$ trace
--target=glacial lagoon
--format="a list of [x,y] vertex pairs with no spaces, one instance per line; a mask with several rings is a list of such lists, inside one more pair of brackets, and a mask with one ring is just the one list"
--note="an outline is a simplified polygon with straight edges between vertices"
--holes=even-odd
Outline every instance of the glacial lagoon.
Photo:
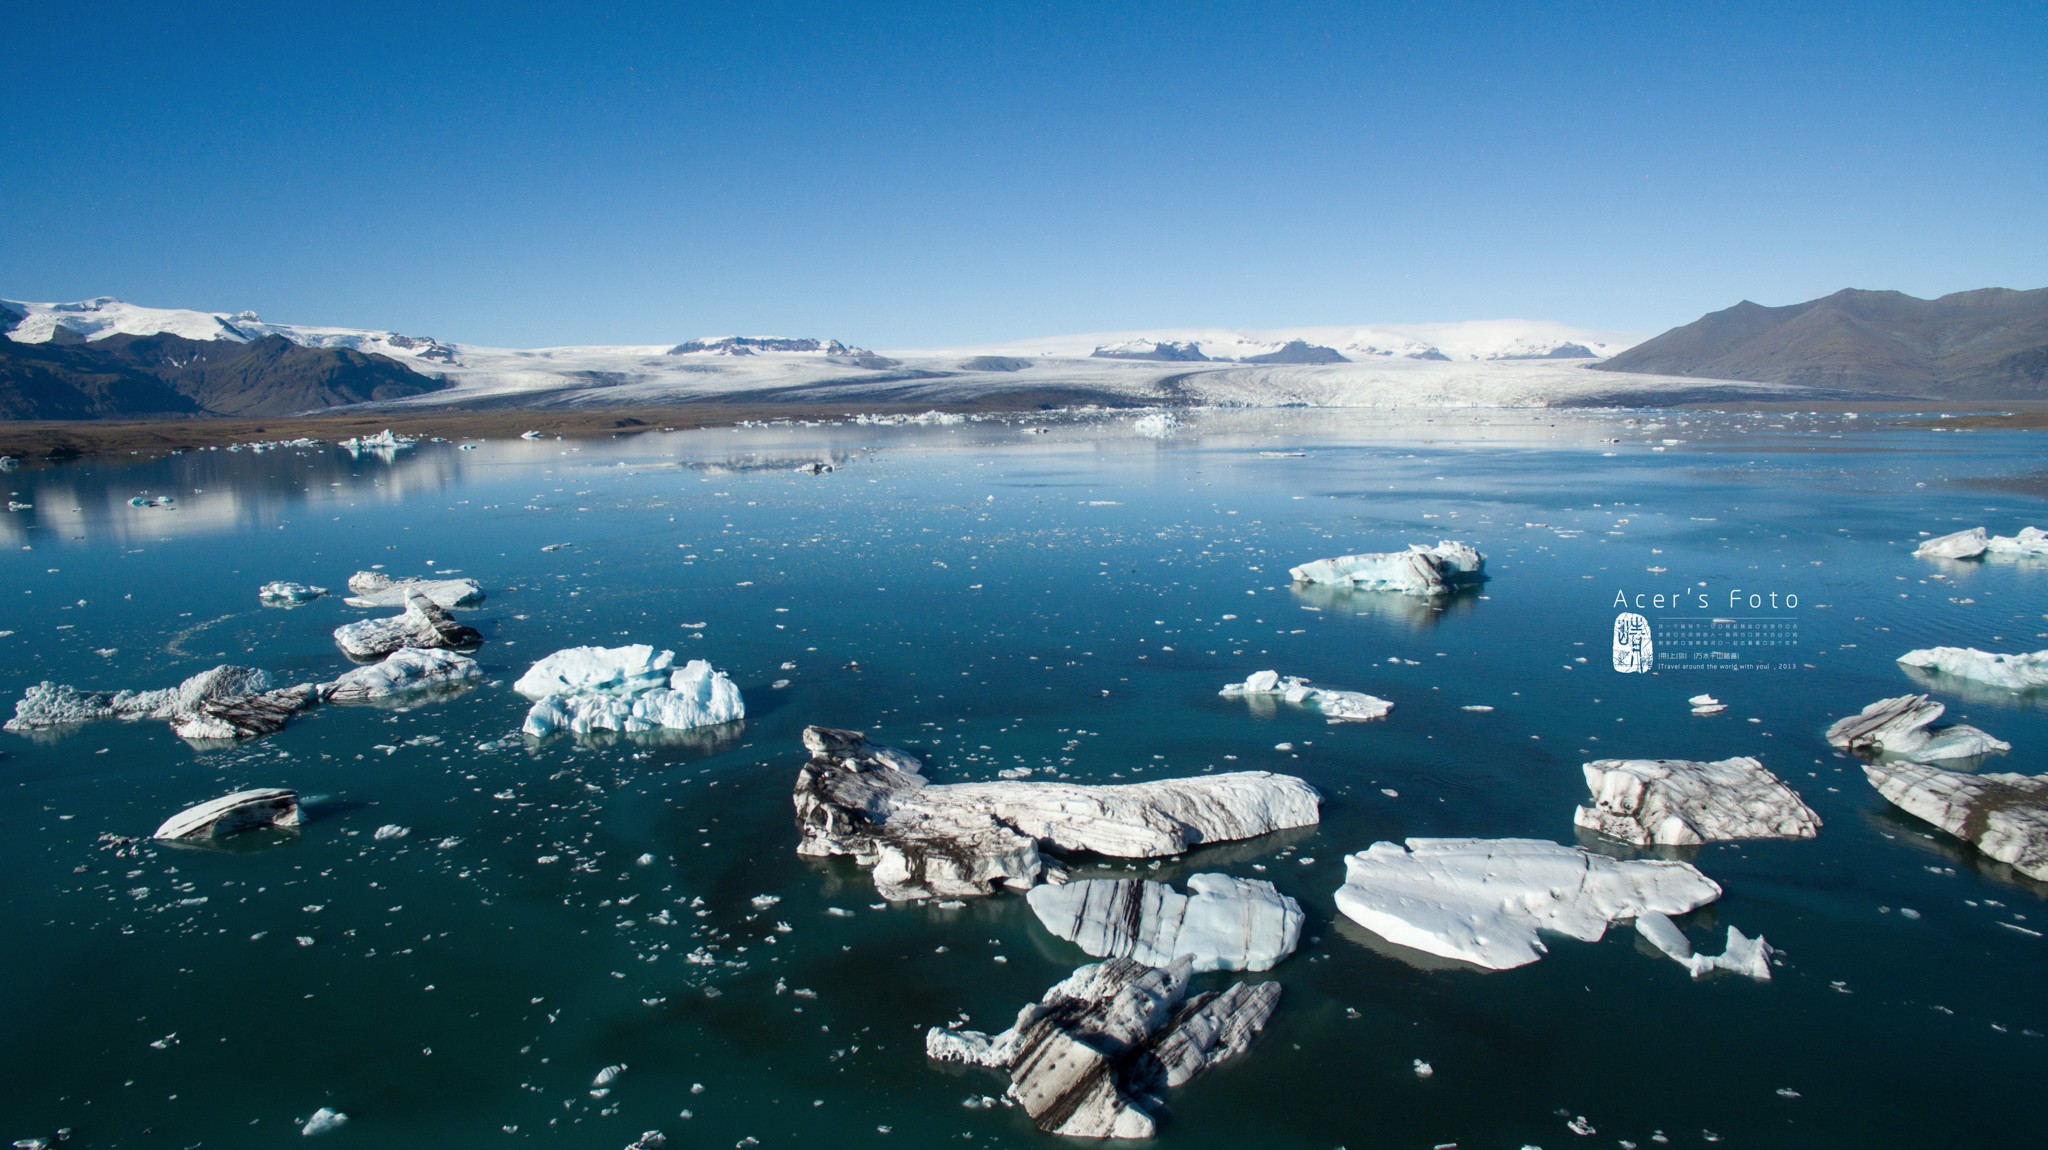
[[[1893,661],[1912,647],[2048,648],[2048,563],[1914,558],[1925,535],[2048,524],[2037,436],[1905,417],[1501,411],[1430,415],[1303,410],[1195,412],[1135,435],[1129,414],[890,424],[783,425],[351,453],[333,445],[83,461],[0,473],[12,504],[0,526],[0,713],[43,679],[97,689],[165,687],[222,662],[262,667],[284,683],[328,679],[349,666],[330,632],[367,615],[331,595],[291,609],[258,604],[258,587],[282,579],[342,590],[352,571],[476,578],[489,597],[457,618],[482,632],[480,684],[392,705],[317,706],[266,739],[196,748],[148,719],[0,737],[8,990],[0,1000],[0,1137],[87,1146],[288,1146],[323,1106],[350,1116],[321,1145],[620,1147],[655,1129],[679,1146],[1061,1146],[1002,1099],[1001,1072],[926,1060],[927,1027],[1000,1028],[1088,957],[1044,929],[1021,896],[891,905],[851,859],[799,859],[790,795],[808,723],[854,729],[923,756],[934,783],[1013,777],[1121,783],[1242,769],[1299,775],[1323,794],[1322,824],[1143,864],[1075,857],[1073,873],[1175,880],[1206,871],[1271,881],[1305,910],[1300,949],[1267,974],[1196,976],[1282,983],[1278,1013],[1246,1055],[1167,1095],[1162,1147],[2022,1146],[2036,1143],[2048,1049],[2048,889],[1887,805],[1823,732],[1876,699],[1924,690],[2014,747],[1983,770],[2048,772],[2048,722],[2039,699],[1916,679]],[[1518,836],[1696,863],[1726,894],[1677,925],[1712,952],[1730,924],[1777,948],[1771,980],[1689,975],[1623,926],[1514,970],[1484,971],[1393,946],[1336,913],[1345,854],[1414,836]],[[1591,759],[1759,757],[1822,818],[1814,839],[1635,849],[1574,830]],[[647,642],[727,671],[745,695],[744,723],[668,735],[523,739],[515,678],[558,648]],[[1444,539],[1479,547],[1490,581],[1440,600],[1293,586],[1290,565]],[[190,804],[266,785],[299,790],[305,823],[194,848],[135,841]],[[1734,620],[1771,647],[1663,653],[1650,674],[1609,665],[1616,613],[1640,608],[1661,628]],[[1218,692],[1266,669],[1393,701],[1384,720],[1330,725],[1311,708]],[[1687,699],[1707,692],[1727,710],[1694,716]]]

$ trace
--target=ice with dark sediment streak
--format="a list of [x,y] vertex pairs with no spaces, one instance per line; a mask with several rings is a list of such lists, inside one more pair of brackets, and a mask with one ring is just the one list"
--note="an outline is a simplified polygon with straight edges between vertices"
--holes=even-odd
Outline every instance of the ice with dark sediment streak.
[[180,737],[199,742],[215,742],[253,738],[276,733],[283,728],[292,716],[321,702],[321,688],[313,684],[297,685],[247,695],[215,697],[202,700],[171,718],[171,727]]
[[1751,938],[1732,925],[1728,927],[1724,952],[1718,955],[1696,954],[1690,942],[1668,915],[1654,911],[1644,911],[1636,916],[1634,924],[1638,933],[1660,951],[1687,968],[1693,978],[1698,978],[1715,971],[1726,971],[1761,981],[1770,981],[1770,959],[1774,951],[1762,936]]
[[1668,915],[1684,913],[1719,899],[1721,888],[1690,864],[1667,860],[1619,860],[1544,840],[1411,838],[1404,843],[1381,842],[1346,858],[1347,879],[1336,893],[1336,906],[1346,917],[1393,943],[1492,969],[1508,969],[1537,961],[1547,950],[1542,934],[1558,934],[1588,942],[1600,940],[1611,923],[1652,911]]
[[1910,651],[1896,661],[1908,667],[1939,673],[2014,691],[2025,691],[2048,687],[2048,651],[2017,654],[1992,653],[1972,648],[1937,647]]
[[1279,983],[1235,984],[1222,991],[1188,997],[1192,961],[1184,956],[1160,968],[1122,957],[1083,967],[1020,1011],[1012,1028],[998,1035],[933,1027],[926,1036],[927,1057],[1007,1069],[1012,1080],[1007,1092],[1045,1132],[1071,1137],[1146,1138],[1156,1133],[1160,1091],[1185,1084],[1207,1069],[1244,1052],[1269,1021],[1281,997]]
[[1958,724],[1935,729],[1932,725],[1945,711],[1945,705],[1922,694],[1882,699],[1831,725],[1826,736],[1830,745],[1850,751],[1894,756],[1921,761],[1972,757],[2011,750],[2009,744],[1973,726]]
[[237,792],[193,806],[169,818],[153,834],[153,838],[165,840],[195,840],[216,838],[260,826],[297,827],[301,820],[296,791],[282,788],[258,788]]
[[1298,903],[1265,881],[1206,873],[1188,876],[1185,896],[1166,883],[1132,879],[1092,879],[1035,887],[1026,898],[1045,929],[1096,957],[1129,957],[1156,967],[1187,955],[1197,972],[1271,969],[1296,949],[1304,916]]
[[596,731],[645,732],[663,730],[687,730],[736,722],[746,715],[741,693],[730,677],[700,659],[675,667],[673,652],[641,644],[614,648],[578,647],[556,652],[538,661],[513,685],[516,691],[534,701],[521,730],[536,739],[564,730],[581,736]]
[[191,676],[175,687],[144,691],[86,691],[48,681],[31,686],[17,703],[15,715],[5,725],[6,730],[19,732],[74,724],[105,718],[140,719],[172,719],[199,706],[203,701],[257,694],[273,689],[270,674],[259,669],[224,665]]
[[1374,720],[1385,717],[1394,706],[1391,702],[1366,693],[1308,686],[1308,680],[1291,676],[1283,677],[1274,671],[1268,670],[1252,674],[1244,682],[1225,685],[1219,694],[1228,697],[1272,697],[1315,708],[1331,723]]
[[379,663],[355,668],[321,687],[324,697],[331,702],[361,702],[475,681],[482,677],[481,669],[472,658],[450,650],[405,648],[394,652]]
[[1881,796],[1898,808],[1972,844],[1986,856],[2009,865],[2031,878],[2048,882],[2048,775],[2031,776],[2014,773],[1964,774],[1910,761],[1883,761],[1863,764],[1865,775]]
[[359,620],[336,628],[333,635],[337,644],[346,654],[359,659],[380,659],[399,649],[473,648],[483,643],[482,634],[475,629],[455,621],[448,611],[422,594],[408,594],[404,613],[395,617]]
[[1692,845],[1706,842],[1762,838],[1811,838],[1817,834],[1822,822],[1801,797],[1753,757],[1734,757],[1717,761],[1605,759],[1584,764],[1583,771],[1592,797],[1575,812],[1576,825],[1617,840],[1638,845]]
[[348,586],[352,594],[344,600],[350,606],[366,608],[403,606],[412,594],[421,594],[445,610],[482,602],[486,595],[477,582],[470,578],[432,579],[414,577],[394,578],[378,571],[358,571],[349,578]]
[[1406,551],[1347,555],[1313,561],[1290,569],[1290,575],[1296,583],[1328,584],[1366,591],[1386,591],[1431,596],[1445,595],[1458,587],[1483,582],[1485,556],[1464,542],[1444,540],[1431,547],[1413,543]]
[[1127,858],[1169,857],[1201,844],[1242,839],[1319,822],[1320,794],[1299,778],[1262,772],[1232,772],[1120,785],[1011,781],[928,785],[917,758],[902,751],[870,743],[859,733],[813,726],[802,734],[810,758],[799,771],[794,794],[801,835],[798,852],[807,856],[849,855],[871,869],[877,889],[889,900],[988,895],[999,889],[1029,890],[1045,876],[1040,846]]

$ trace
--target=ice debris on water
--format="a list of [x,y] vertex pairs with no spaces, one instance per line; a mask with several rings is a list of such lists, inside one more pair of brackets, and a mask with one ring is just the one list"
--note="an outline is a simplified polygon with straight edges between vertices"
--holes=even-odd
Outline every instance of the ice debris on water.
[[614,648],[578,647],[555,652],[534,664],[514,685],[514,691],[534,701],[521,729],[535,739],[564,730],[580,735],[599,730],[635,732],[663,729],[683,730],[734,722],[745,717],[745,707],[736,683],[701,659],[675,668],[673,652],[639,644]]
[[1701,694],[1691,697],[1688,702],[1694,716],[1709,716],[1726,711],[1726,706],[1710,694]]
[[1290,575],[1296,583],[1333,585],[1364,591],[1385,591],[1427,596],[1442,596],[1457,588],[1485,581],[1485,556],[1467,544],[1446,539],[1431,547],[1414,543],[1404,552],[1363,553],[1313,561],[1290,569]]
[[323,1106],[309,1118],[301,1129],[301,1134],[307,1136],[323,1134],[337,1130],[349,1121],[348,1114]]
[[1224,696],[1258,698],[1271,697],[1317,709],[1332,724],[1349,721],[1369,721],[1385,717],[1395,705],[1391,702],[1362,692],[1311,687],[1308,680],[1293,676],[1283,677],[1273,670],[1252,673],[1244,682],[1225,685],[1219,693]]

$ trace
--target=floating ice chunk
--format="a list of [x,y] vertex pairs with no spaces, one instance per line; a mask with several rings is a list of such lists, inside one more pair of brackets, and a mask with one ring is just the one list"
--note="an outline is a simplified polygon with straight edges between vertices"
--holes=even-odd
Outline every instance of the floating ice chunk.
[[581,647],[557,652],[539,661],[513,685],[516,691],[536,700],[522,727],[525,734],[538,738],[563,729],[580,735],[599,730],[638,732],[663,729],[686,730],[734,722],[744,717],[744,705],[737,684],[703,660],[693,660],[679,668],[673,667],[673,651],[656,651],[646,644],[615,648]]
[[2048,531],[2029,526],[2021,529],[2016,536],[1993,536],[1986,542],[1986,553],[2025,556],[2048,556]]
[[1819,832],[1820,819],[1797,795],[1755,758],[1737,757],[1711,762],[1679,760],[1598,760],[1582,766],[1592,798],[1576,810],[1576,825],[1633,845],[1690,845],[1704,842],[1773,837],[1812,838]]
[[1430,596],[1444,595],[1459,586],[1483,582],[1485,556],[1465,543],[1445,540],[1430,548],[1416,543],[1403,552],[1365,553],[1318,560],[1290,569],[1290,576],[1298,583],[1335,585],[1370,591],[1387,591]]
[[350,1120],[345,1113],[323,1106],[316,1111],[307,1121],[301,1129],[301,1135],[310,1136],[328,1133],[338,1129]]
[[47,681],[31,686],[17,704],[15,716],[4,725],[7,731],[22,731],[69,725],[102,718],[140,718],[171,719],[207,700],[257,694],[271,689],[272,680],[266,671],[224,664],[190,677],[176,687],[145,691],[85,691]]
[[1701,955],[1695,953],[1690,943],[1669,916],[1655,911],[1644,911],[1635,918],[1635,926],[1639,934],[1659,950],[1686,967],[1695,979],[1715,970],[1724,970],[1762,981],[1770,981],[1769,959],[1773,950],[1762,937],[1750,938],[1731,925],[1728,929],[1727,942],[1722,955]]
[[1188,896],[1177,893],[1169,884],[1131,879],[1095,879],[1033,888],[1026,898],[1046,929],[1095,957],[1129,957],[1155,967],[1189,955],[1197,972],[1224,970],[1267,971],[1295,950],[1304,916],[1299,904],[1267,882],[1206,873],[1187,878]]
[[1865,775],[1881,795],[1900,809],[1974,845],[1987,856],[2010,865],[2031,878],[2048,882],[2048,776],[2030,776],[2013,773],[1963,774],[1909,761],[1887,761],[1864,764]]
[[512,685],[515,692],[535,700],[551,695],[604,693],[630,695],[664,685],[674,670],[674,652],[666,650],[657,652],[651,645],[639,644],[610,648],[591,646],[563,649],[540,659]]
[[456,652],[442,649],[404,648],[394,652],[379,663],[352,669],[321,688],[330,702],[350,702],[367,701],[481,679],[482,673],[475,660]]
[[1137,417],[1131,422],[1131,429],[1134,435],[1147,438],[1163,439],[1171,436],[1182,427],[1180,420],[1170,412],[1156,412]]
[[170,721],[173,731],[182,738],[203,742],[246,739],[272,734],[282,729],[293,715],[318,703],[321,697],[319,688],[309,683],[247,695],[208,697],[172,716]]
[[1972,648],[1937,647],[1910,651],[1896,660],[1905,666],[1941,673],[2015,691],[2024,691],[2048,686],[2048,651],[2009,655],[1982,651]]
[[1930,727],[1945,712],[1945,705],[1924,695],[1909,695],[1880,700],[1864,708],[1859,714],[1837,721],[1827,731],[1827,741],[1837,748],[1874,754],[1894,755],[1919,761],[1968,757],[2011,750],[2009,744],[1971,726],[1959,724],[1937,729]]
[[422,595],[444,609],[473,605],[486,597],[476,580],[465,578],[456,579],[392,578],[378,571],[359,571],[350,577],[348,585],[353,594],[344,600],[348,605],[361,608],[392,607],[403,606],[412,594]]
[[274,581],[259,587],[259,599],[264,605],[277,606],[294,606],[314,600],[327,594],[326,588],[292,582]]
[[1243,682],[1224,685],[1220,693],[1225,696],[1275,696],[1291,703],[1312,706],[1321,712],[1330,723],[1383,719],[1394,705],[1389,701],[1361,692],[1310,687],[1305,679],[1290,676],[1284,678],[1272,670],[1254,673]]
[[482,634],[475,629],[456,622],[446,610],[422,594],[409,594],[404,614],[390,618],[361,620],[343,625],[334,631],[335,642],[344,652],[358,659],[379,659],[403,648],[472,648],[482,643]]
[[1232,772],[1122,785],[1092,785],[1012,780],[927,786],[915,757],[868,742],[861,733],[809,726],[802,735],[811,759],[799,770],[794,797],[802,836],[798,852],[808,856],[850,855],[873,870],[875,885],[885,898],[895,900],[988,895],[1000,887],[1027,891],[1047,876],[1038,844],[1127,858],[1153,858],[1178,854],[1198,844],[1241,839],[1318,822],[1320,795],[1301,779],[1262,772]]
[[1680,914],[1718,899],[1721,888],[1689,864],[1665,860],[1622,861],[1546,841],[1522,839],[1410,839],[1403,844],[1384,841],[1346,858],[1348,879],[1336,892],[1337,908],[1351,920],[1397,944],[1493,969],[1506,969],[1537,961],[1548,949],[1538,935],[1545,931],[1597,942],[1611,922],[1651,911]]
[[156,839],[173,840],[212,839],[260,826],[297,827],[301,820],[296,791],[279,788],[260,788],[241,791],[188,808],[165,821],[151,836]]
[[410,828],[395,824],[386,824],[378,827],[373,833],[373,839],[377,841],[387,841],[409,836]]
[[1720,713],[1726,710],[1726,706],[1709,694],[1702,694],[1691,697],[1688,701],[1694,715],[1699,716],[1708,716]]
[[933,1027],[927,1034],[928,1057],[1009,1069],[1012,1081],[1007,1092],[1045,1132],[1074,1137],[1146,1138],[1156,1131],[1156,1120],[1138,1099],[1186,1083],[1210,1067],[1244,1052],[1270,1019],[1282,992],[1279,983],[1235,984],[1222,992],[1187,997],[1192,963],[1185,957],[1161,969],[1125,957],[1081,968],[1019,1012],[1015,1026],[998,1035]]
[[1975,558],[1982,555],[1988,547],[1987,530],[1982,526],[1922,541],[1915,549],[1914,556],[1953,559]]

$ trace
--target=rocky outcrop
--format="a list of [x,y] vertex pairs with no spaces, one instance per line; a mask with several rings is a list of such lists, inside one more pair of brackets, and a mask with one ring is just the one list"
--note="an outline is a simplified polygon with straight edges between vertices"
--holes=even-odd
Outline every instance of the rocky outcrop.
[[279,788],[260,788],[238,792],[194,806],[171,817],[156,830],[152,837],[161,840],[207,840],[262,826],[297,827],[301,821],[296,791]]
[[1122,785],[1013,781],[928,785],[916,758],[904,752],[868,743],[861,733],[809,726],[802,737],[811,757],[799,772],[794,794],[803,856],[849,855],[872,870],[878,891],[893,900],[986,895],[1003,888],[1028,891],[1045,875],[1041,846],[1127,858],[1174,856],[1200,844],[1243,839],[1319,821],[1320,795],[1299,778],[1262,772],[1232,772]]
[[405,601],[406,608],[403,614],[390,618],[361,620],[343,625],[334,631],[335,642],[344,652],[357,659],[380,659],[400,649],[473,648],[483,643],[482,634],[475,629],[457,622],[447,611],[422,593],[409,593]]
[[1388,591],[1427,596],[1441,596],[1461,586],[1484,582],[1484,554],[1462,542],[1445,540],[1430,548],[1416,543],[1403,552],[1353,554],[1315,561],[1289,569],[1296,583],[1335,585],[1363,591]]
[[1304,916],[1298,903],[1265,881],[1240,879],[1220,874],[1194,874],[1185,881],[1189,894],[1183,895],[1164,883],[1132,879],[1095,879],[1035,887],[1026,898],[1045,929],[1096,957],[1128,957],[1155,967],[1187,956],[1196,971],[1271,969],[1296,949]]
[[2027,776],[2014,773],[1962,774],[1914,762],[1896,761],[1864,764],[1864,772],[1879,794],[1898,808],[1976,846],[1986,856],[2008,864],[2032,879],[2048,882],[2048,776]]
[[1924,695],[1909,695],[1880,700],[1830,726],[1825,737],[1836,748],[1872,755],[1882,754],[1923,761],[1972,757],[2010,750],[2010,744],[1972,726],[1960,724],[1939,728],[1930,726],[1945,712],[1945,705]]
[[1706,842],[1761,838],[1811,838],[1817,834],[1822,822],[1800,797],[1755,758],[1736,757],[1712,762],[1677,760],[1598,760],[1582,766],[1592,798],[1575,813],[1576,825],[1617,840],[1638,845],[1692,845]]
[[1252,673],[1244,682],[1225,685],[1219,694],[1228,697],[1272,697],[1296,704],[1309,706],[1323,714],[1329,723],[1383,719],[1394,706],[1390,701],[1360,692],[1311,687],[1308,680],[1293,676],[1283,677],[1273,670]]

